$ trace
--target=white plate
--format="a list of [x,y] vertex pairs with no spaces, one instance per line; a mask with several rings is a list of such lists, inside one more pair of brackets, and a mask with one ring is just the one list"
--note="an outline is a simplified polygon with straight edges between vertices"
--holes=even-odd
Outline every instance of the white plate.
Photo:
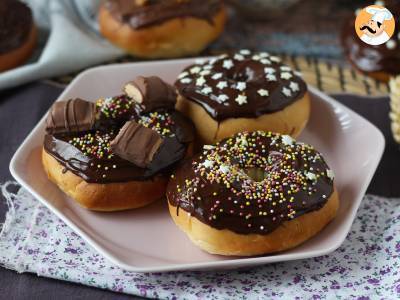
[[[233,268],[313,257],[330,253],[340,246],[348,233],[363,196],[380,160],[384,147],[384,138],[380,131],[365,119],[324,94],[311,87],[312,109],[311,118],[300,140],[312,144],[321,151],[336,175],[335,181],[340,197],[340,207],[337,217],[319,234],[297,248],[279,254],[248,258],[237,258],[217,256],[208,254],[195,247],[184,234],[173,223],[166,208],[164,200],[145,208],[123,212],[111,213],[98,213],[88,211],[80,207],[48,180],[42,168],[40,155],[45,126],[43,118],[24,141],[15,154],[10,164],[10,171],[17,181],[59,217],[100,253],[112,262],[124,269],[140,272],[155,272],[176,270]],[[111,96],[121,93],[122,84],[138,75],[157,75],[172,83],[181,70],[189,64],[193,63],[194,59],[111,65],[94,68],[81,73],[66,89],[58,100],[79,97],[93,101],[101,96]]]

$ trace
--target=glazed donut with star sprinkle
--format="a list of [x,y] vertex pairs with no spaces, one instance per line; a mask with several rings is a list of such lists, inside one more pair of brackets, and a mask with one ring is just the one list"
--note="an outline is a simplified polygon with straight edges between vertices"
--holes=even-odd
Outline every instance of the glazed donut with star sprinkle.
[[192,120],[195,124],[200,142],[204,144],[211,144],[237,133],[246,130],[251,131],[260,130],[277,132],[297,137],[308,122],[310,111],[310,101],[306,84],[297,72],[282,63],[279,57],[263,52],[252,52],[248,50],[242,50],[237,53],[229,55],[225,54],[213,59],[198,63],[185,68],[178,77],[175,85],[179,93],[177,108]]

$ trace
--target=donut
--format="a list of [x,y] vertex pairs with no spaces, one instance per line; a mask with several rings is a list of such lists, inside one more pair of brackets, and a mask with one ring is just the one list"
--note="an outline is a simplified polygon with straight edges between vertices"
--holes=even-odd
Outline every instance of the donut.
[[170,214],[176,225],[185,232],[193,243],[202,249],[213,254],[239,256],[248,256],[279,252],[299,245],[319,232],[335,217],[339,204],[338,196],[334,186],[334,175],[319,152],[309,145],[295,141],[291,136],[263,131],[239,133],[214,145],[205,145],[204,150],[186,162],[171,176],[166,192]]
[[36,44],[36,39],[37,33],[30,8],[25,4],[19,1],[13,0],[2,0],[0,3],[0,72],[2,72],[17,67],[27,60],[31,55]]
[[364,74],[379,81],[388,82],[390,78],[400,74],[400,20],[398,17],[400,14],[400,4],[395,4],[395,0],[391,2],[387,1],[385,5],[392,13],[395,17],[396,24],[395,27],[395,31],[391,39],[385,43],[380,45],[370,45],[364,42],[358,37],[354,27],[354,17],[347,21],[343,27],[341,37],[341,42],[345,55],[347,59],[355,69]]
[[98,99],[95,104],[78,98],[55,103],[50,110],[46,120],[47,127],[43,145],[42,158],[44,169],[48,176],[59,188],[85,208],[98,211],[114,211],[142,207],[164,196],[169,175],[173,167],[190,152],[190,144],[193,139],[194,126],[188,119],[172,108],[160,108],[148,112],[125,94],[117,96]]
[[306,84],[301,78],[299,73],[281,63],[281,59],[265,52],[252,53],[248,50],[242,50],[238,53],[229,55],[225,54],[213,59],[198,63],[185,68],[175,83],[178,93],[177,109],[190,118],[196,126],[199,141],[204,144],[212,144],[239,132],[260,130],[277,132],[297,137],[305,126],[308,120],[310,112],[310,103]]
[[226,12],[221,0],[204,1],[200,0],[187,0],[183,1],[177,0],[106,0],[101,6],[99,12],[99,24],[102,35],[115,45],[135,56],[145,58],[171,58],[197,54],[202,50],[222,33],[226,19]]

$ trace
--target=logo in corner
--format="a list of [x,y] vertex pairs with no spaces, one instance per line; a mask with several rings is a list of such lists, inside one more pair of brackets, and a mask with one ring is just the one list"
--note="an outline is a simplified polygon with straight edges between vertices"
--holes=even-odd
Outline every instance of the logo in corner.
[[391,38],[394,33],[395,29],[395,21],[394,17],[390,11],[386,8],[380,5],[370,5],[359,11],[356,18],[355,23],[355,29],[358,36],[362,41],[370,45],[380,45],[386,43]]

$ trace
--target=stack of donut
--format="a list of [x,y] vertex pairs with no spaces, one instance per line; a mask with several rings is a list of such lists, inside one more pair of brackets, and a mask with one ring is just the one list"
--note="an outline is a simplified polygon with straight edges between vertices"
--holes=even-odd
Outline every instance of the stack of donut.
[[[182,70],[175,83],[175,89],[156,77],[140,77],[124,86],[124,95],[98,100],[96,105],[79,99],[56,103],[49,114],[43,154],[43,161],[50,178],[63,190],[87,208],[106,211],[140,207],[166,195],[170,214],[177,226],[184,231],[197,246],[210,253],[223,255],[246,256],[278,252],[295,247],[318,233],[334,218],[338,209],[339,201],[334,185],[334,174],[320,153],[311,146],[295,140],[307,123],[310,112],[310,102],[306,84],[298,73],[282,63],[279,58],[265,52],[253,53],[248,50],[222,56],[194,64]],[[195,147],[190,147],[195,140]]]

